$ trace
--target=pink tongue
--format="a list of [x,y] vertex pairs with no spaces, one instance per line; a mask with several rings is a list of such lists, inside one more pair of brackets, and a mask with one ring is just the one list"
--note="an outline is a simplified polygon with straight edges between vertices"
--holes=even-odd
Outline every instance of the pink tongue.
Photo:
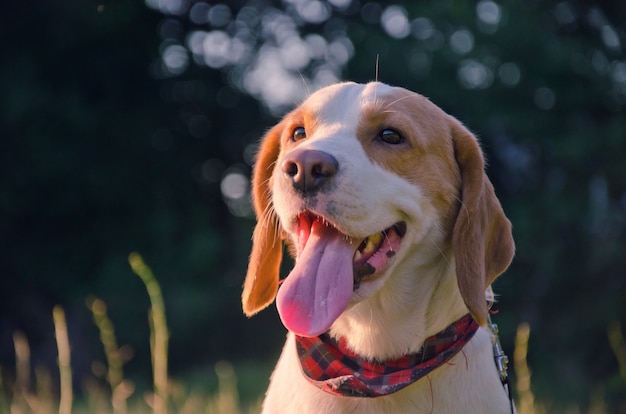
[[353,257],[355,248],[344,236],[334,229],[323,224],[320,220],[315,220],[311,228],[311,232],[304,248],[300,254],[293,269],[282,285],[278,293],[276,301],[278,310],[283,323],[289,330],[301,336],[311,337],[316,336],[328,330],[332,324],[346,308],[352,295],[353,289]]

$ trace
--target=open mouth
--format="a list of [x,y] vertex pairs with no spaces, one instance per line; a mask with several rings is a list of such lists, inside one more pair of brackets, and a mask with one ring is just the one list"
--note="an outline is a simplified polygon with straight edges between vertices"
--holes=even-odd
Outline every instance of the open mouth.
[[406,223],[402,221],[398,222],[386,229],[362,239],[358,245],[358,240],[350,236],[343,234],[324,218],[307,211],[298,215],[298,238],[299,252],[303,249],[307,242],[314,222],[320,222],[330,230],[330,233],[336,232],[336,236],[341,236],[350,243],[358,246],[354,252],[352,259],[353,281],[353,290],[359,289],[361,281],[369,276],[373,275],[382,270],[392,257],[394,257],[400,246],[402,239],[406,232]]
[[315,336],[326,331],[348,306],[355,290],[359,288],[363,281],[373,279],[383,272],[400,247],[402,239],[406,232],[406,223],[400,222],[361,240],[341,232],[324,218],[307,211],[296,217],[296,245],[297,255],[294,267],[282,284],[277,295],[276,302],[280,317],[284,324],[290,331],[303,336]]

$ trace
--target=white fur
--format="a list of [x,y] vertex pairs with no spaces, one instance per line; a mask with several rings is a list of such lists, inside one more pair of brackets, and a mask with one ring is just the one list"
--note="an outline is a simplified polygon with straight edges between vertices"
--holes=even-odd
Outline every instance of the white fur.
[[[350,305],[331,327],[331,334],[336,337],[345,337],[350,348],[364,357],[382,359],[393,358],[419,350],[426,338],[439,332],[468,312],[460,293],[455,274],[454,256],[440,227],[441,215],[419,186],[398,176],[369,158],[356,137],[356,129],[364,107],[391,91],[390,87],[380,84],[342,84],[315,94],[305,103],[318,114],[321,124],[299,147],[323,151],[334,156],[341,167],[336,177],[336,190],[319,194],[314,205],[306,205],[281,176],[281,160],[286,154],[282,153],[276,163],[271,186],[273,206],[283,228],[290,237],[295,231],[295,217],[306,208],[326,218],[343,233],[362,238],[375,234],[401,220],[407,223],[407,231],[399,250],[382,276],[370,281],[364,280],[355,292]],[[472,340],[451,361],[405,389],[385,397],[373,398],[337,397],[324,392],[309,383],[302,374],[297,357],[293,334],[289,333],[281,356],[273,373],[263,408],[264,414],[295,413],[299,414],[342,413],[510,413],[510,403],[501,383],[493,359],[491,335],[487,329],[481,327]]]

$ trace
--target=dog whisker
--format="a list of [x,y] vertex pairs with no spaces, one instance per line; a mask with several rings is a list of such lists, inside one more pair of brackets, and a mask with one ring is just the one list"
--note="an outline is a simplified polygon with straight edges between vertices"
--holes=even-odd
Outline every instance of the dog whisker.
[[[427,233],[425,236],[426,239],[433,244],[433,245],[437,250],[448,266],[450,266],[451,263],[448,257],[436,241]],[[441,227],[438,225],[437,223],[437,227]]]
[[386,110],[397,103],[403,101],[403,100],[411,98],[411,96],[410,95],[406,95],[388,103],[384,110]]
[[386,242],[389,247],[389,251],[393,253],[395,253],[393,249],[393,247],[390,240],[389,239],[387,232],[383,232],[384,242]]

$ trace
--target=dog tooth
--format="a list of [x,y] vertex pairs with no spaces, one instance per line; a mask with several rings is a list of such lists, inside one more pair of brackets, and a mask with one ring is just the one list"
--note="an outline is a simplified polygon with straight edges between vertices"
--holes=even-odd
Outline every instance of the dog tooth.
[[372,240],[368,239],[365,248],[364,247],[363,252],[364,254],[368,254],[372,251],[373,251],[374,246],[371,241]]
[[378,233],[374,235],[373,235],[368,238],[368,244],[370,243],[375,246],[379,244],[382,240],[383,239],[383,235],[382,233]]
[[382,236],[379,232],[378,234],[368,237],[366,246],[363,252],[371,253],[371,252],[375,251],[378,245],[382,239]]

